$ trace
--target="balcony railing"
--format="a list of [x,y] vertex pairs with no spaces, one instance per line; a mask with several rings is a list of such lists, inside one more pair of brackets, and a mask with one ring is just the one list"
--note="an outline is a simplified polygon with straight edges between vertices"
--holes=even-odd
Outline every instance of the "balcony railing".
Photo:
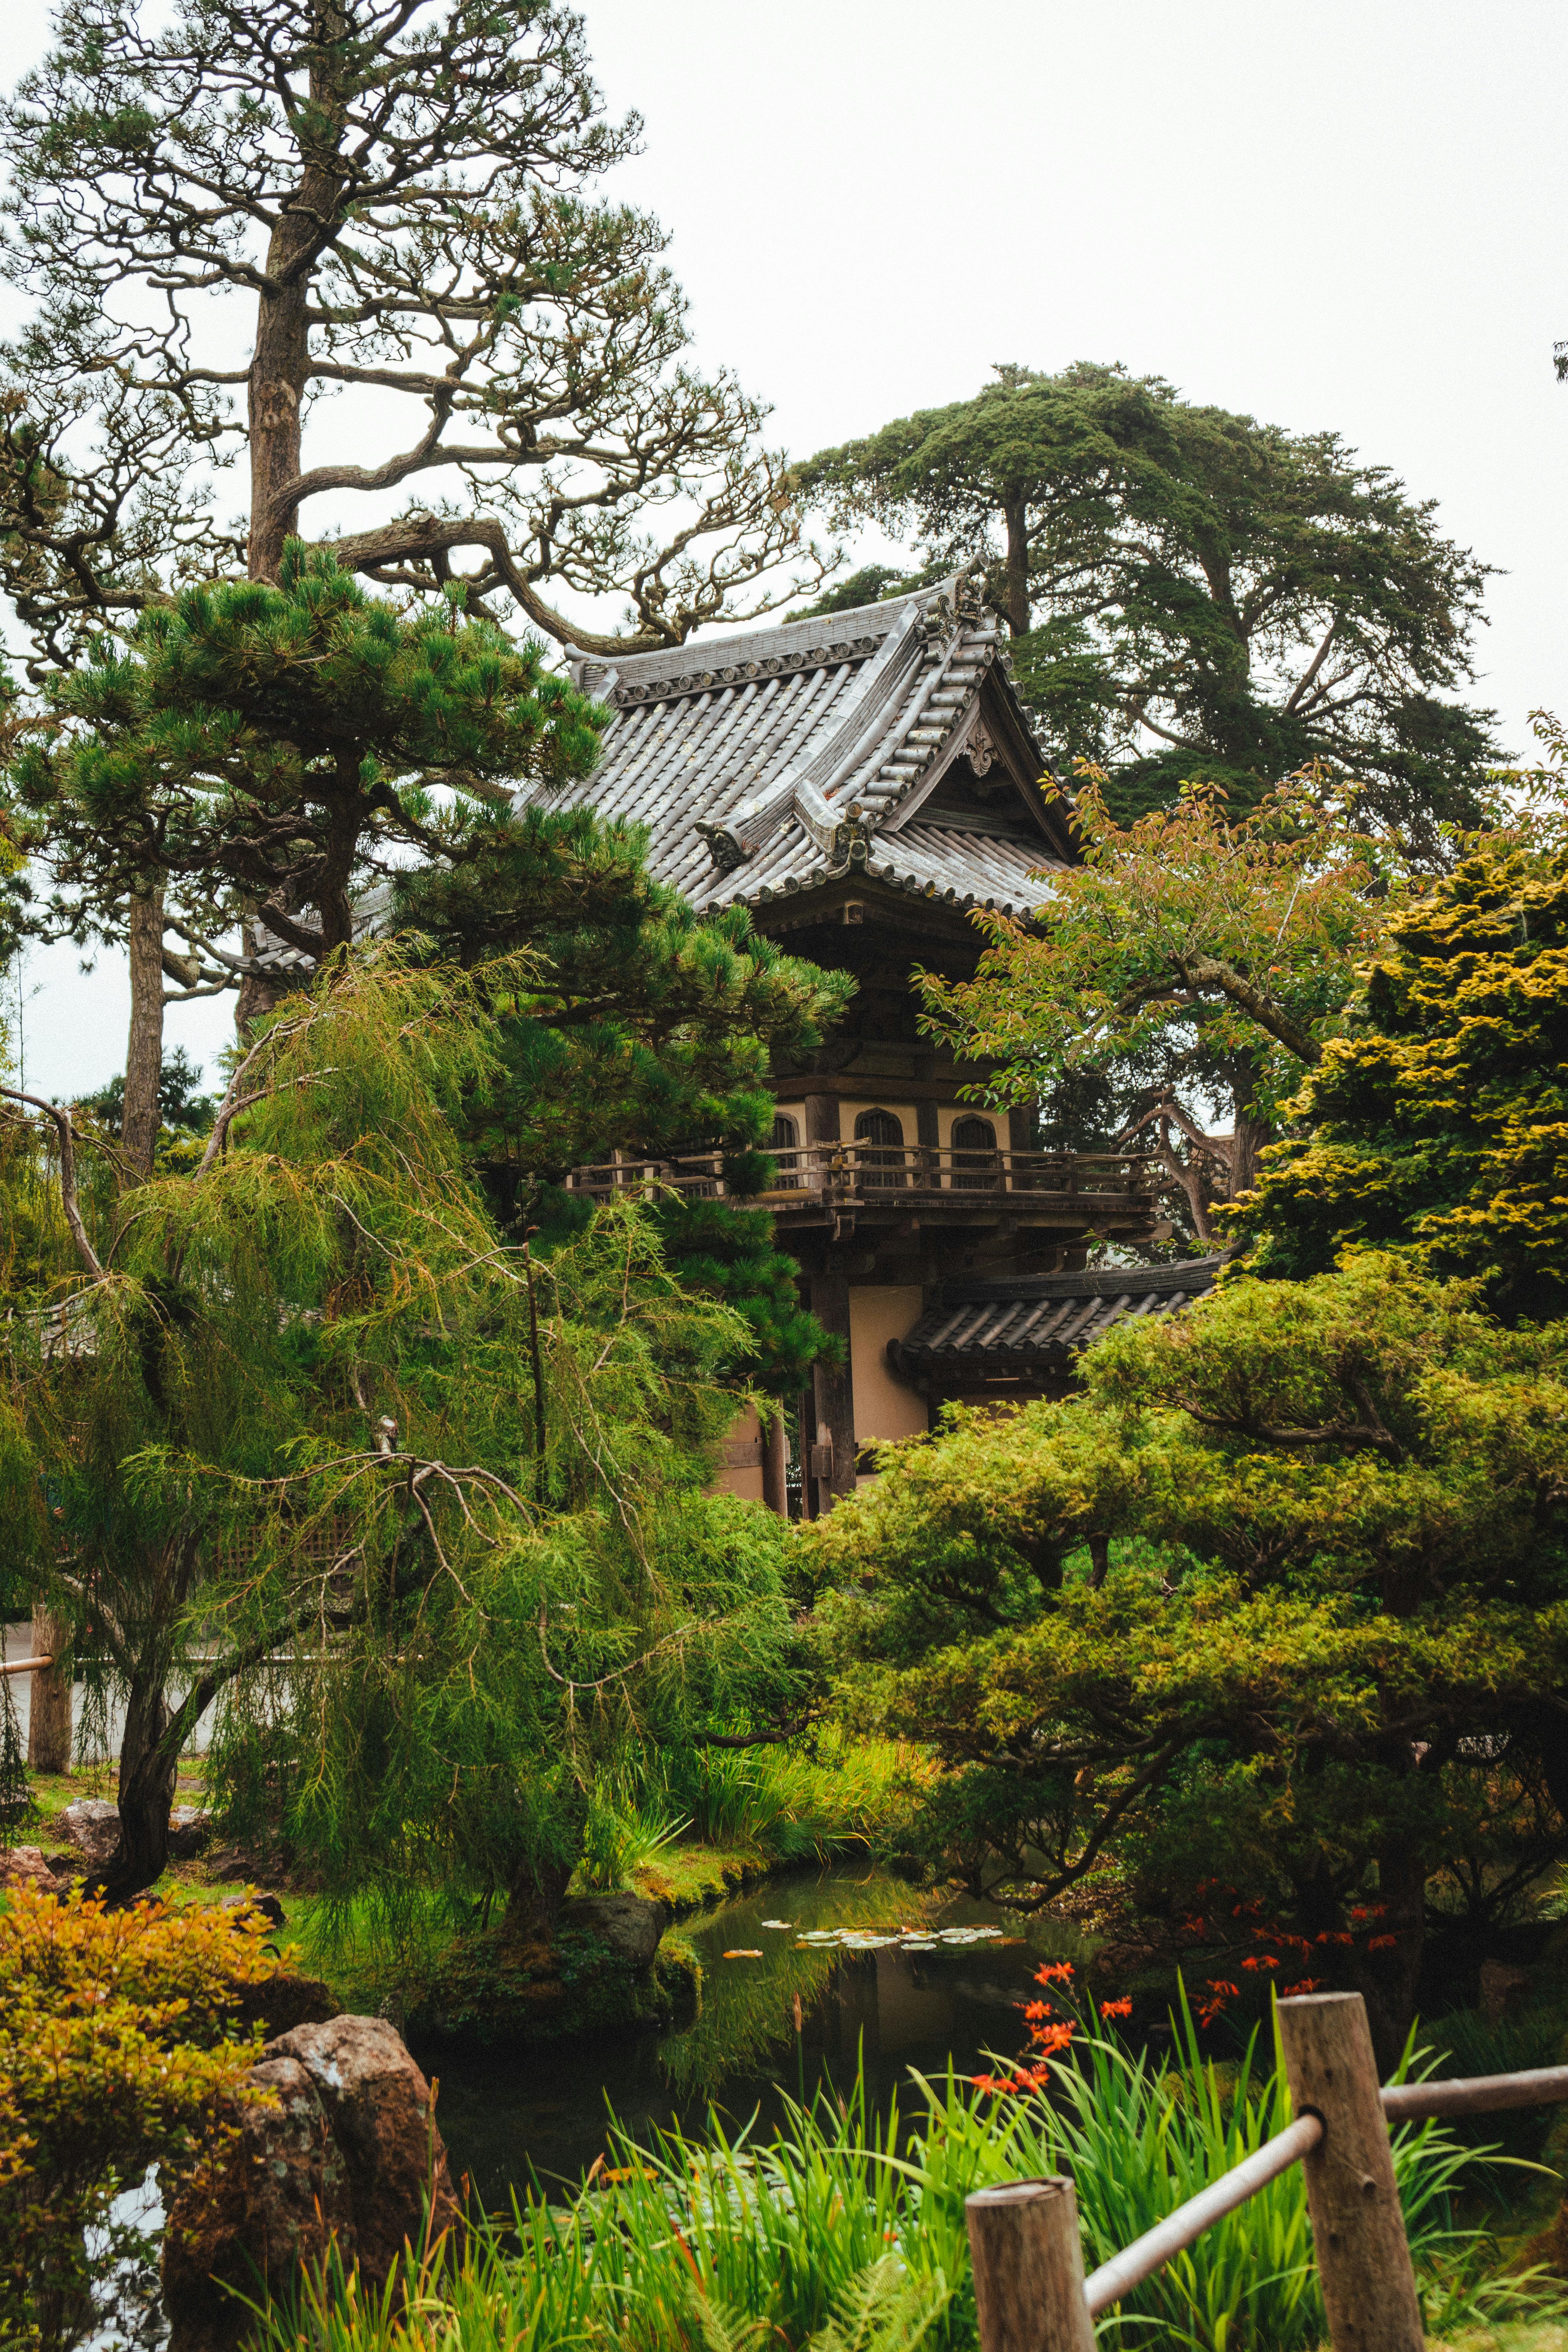
[[[770,1150],[776,1175],[760,1201],[781,1211],[818,1204],[833,1210],[860,1204],[877,1207],[971,1196],[981,1208],[988,1196],[1028,1194],[1064,1204],[1113,1200],[1141,1204],[1152,1200],[1157,1185],[1152,1161],[1140,1153],[1079,1154],[831,1142]],[[619,1159],[577,1169],[566,1179],[570,1189],[599,1201],[641,1193],[717,1199],[726,1194],[723,1152],[706,1152],[660,1160]]]

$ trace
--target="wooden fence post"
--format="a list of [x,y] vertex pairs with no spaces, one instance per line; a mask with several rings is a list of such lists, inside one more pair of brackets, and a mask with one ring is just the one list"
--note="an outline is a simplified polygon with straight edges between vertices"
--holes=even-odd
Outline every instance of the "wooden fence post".
[[1094,2352],[1095,2336],[1085,2300],[1081,2242],[1073,2182],[1064,2176],[1006,2182],[971,2194],[964,2202],[973,2274],[981,2352]]
[[1375,2060],[1363,1999],[1358,1993],[1303,1995],[1279,2001],[1277,2013],[1287,2074],[1297,2116],[1315,2112],[1324,2123],[1323,2138],[1303,2160],[1308,2202],[1332,2352],[1424,2352],[1421,2316],[1395,2179]]

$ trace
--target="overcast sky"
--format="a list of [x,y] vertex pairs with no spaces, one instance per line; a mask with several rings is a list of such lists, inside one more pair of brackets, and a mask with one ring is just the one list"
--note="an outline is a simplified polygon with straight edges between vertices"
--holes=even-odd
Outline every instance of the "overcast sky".
[[[1563,642],[1568,388],[1554,384],[1551,346],[1568,332],[1563,115],[1568,11],[1555,0],[599,0],[584,11],[608,104],[646,117],[646,153],[621,174],[619,191],[658,211],[675,234],[670,261],[690,294],[701,359],[727,362],[774,406],[773,436],[800,454],[979,388],[996,361],[1053,369],[1081,357],[1165,374],[1186,394],[1302,430],[1331,428],[1439,505],[1444,528],[1494,565],[1479,698],[1497,707],[1510,748],[1526,751],[1532,707],[1568,704]],[[27,1082],[61,1095],[89,1089],[123,1065],[127,995],[116,958],[81,982],[71,951],[55,950],[25,975]],[[13,0],[0,32],[0,69],[10,79],[43,49],[48,12],[35,0]],[[227,1040],[230,1013],[221,1001],[171,1012],[169,1036],[205,1061]]]

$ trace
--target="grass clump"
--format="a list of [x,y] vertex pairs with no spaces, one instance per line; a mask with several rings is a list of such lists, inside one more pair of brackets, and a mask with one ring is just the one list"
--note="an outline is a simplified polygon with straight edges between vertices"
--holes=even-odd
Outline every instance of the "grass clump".
[[699,1839],[714,1845],[746,1850],[777,1864],[820,1861],[854,1850],[887,1853],[902,1850],[913,1799],[931,1769],[922,1751],[906,1742],[876,1738],[854,1739],[832,1725],[820,1731],[812,1742],[738,1750],[690,1748],[667,1754],[647,1776],[642,1803],[686,1816]]

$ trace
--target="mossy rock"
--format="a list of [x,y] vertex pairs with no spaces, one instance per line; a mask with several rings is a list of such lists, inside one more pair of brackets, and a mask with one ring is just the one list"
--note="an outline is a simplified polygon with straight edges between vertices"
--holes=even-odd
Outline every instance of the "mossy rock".
[[605,1937],[582,1927],[563,1924],[550,1943],[505,1941],[499,1928],[458,1937],[446,1949],[428,1980],[410,1990],[406,2020],[409,2032],[423,2038],[474,2045],[552,2046],[592,2034],[598,2038],[664,2032],[695,2017],[700,2003],[700,1969],[690,1948],[679,1941],[660,1946],[650,1969],[635,1969]]

